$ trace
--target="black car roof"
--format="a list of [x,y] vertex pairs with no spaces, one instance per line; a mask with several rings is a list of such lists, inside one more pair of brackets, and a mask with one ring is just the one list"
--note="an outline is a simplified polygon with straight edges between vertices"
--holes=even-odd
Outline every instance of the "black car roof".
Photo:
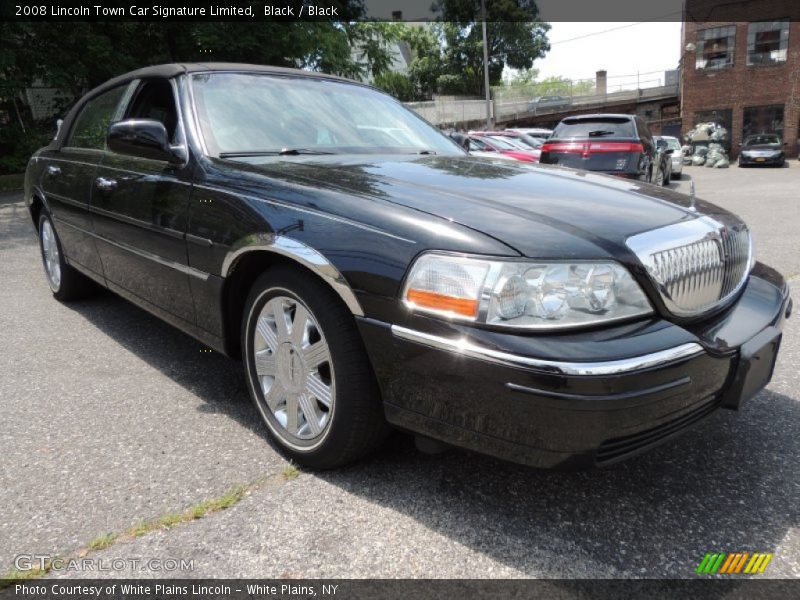
[[106,90],[136,79],[159,78],[168,79],[186,73],[211,72],[250,72],[254,73],[288,75],[302,77],[332,79],[355,84],[364,85],[359,82],[333,75],[284,67],[239,63],[209,62],[207,63],[172,63],[149,66],[120,75],[104,83],[88,92],[83,98],[91,97]]

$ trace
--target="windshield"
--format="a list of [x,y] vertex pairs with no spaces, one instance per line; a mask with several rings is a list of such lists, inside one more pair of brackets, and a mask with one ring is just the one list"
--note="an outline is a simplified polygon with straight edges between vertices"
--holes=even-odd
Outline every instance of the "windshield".
[[450,139],[392,98],[369,88],[343,82],[312,78],[245,73],[203,73],[192,76],[192,89],[203,137],[211,156],[273,154],[338,154],[419,153],[463,155],[463,151]]
[[541,147],[543,143],[543,139],[533,137],[529,135],[524,134],[520,134],[520,136],[515,138],[514,139],[530,148],[534,148],[537,149]]
[[680,143],[676,138],[672,137],[661,137],[667,144],[668,148],[676,151],[680,151],[681,147]]
[[486,142],[497,149],[502,150],[520,150],[516,146],[504,139],[496,137],[486,136]]
[[776,135],[757,135],[749,137],[744,144],[748,146],[750,145],[771,144],[779,144],[781,139]]
[[512,147],[521,150],[528,151],[532,148],[516,138],[512,138],[508,136],[488,136],[493,142],[497,142],[500,144],[505,144]]
[[550,139],[579,138],[594,137],[617,138],[635,138],[635,133],[631,119],[600,118],[596,119],[565,119],[557,126]]

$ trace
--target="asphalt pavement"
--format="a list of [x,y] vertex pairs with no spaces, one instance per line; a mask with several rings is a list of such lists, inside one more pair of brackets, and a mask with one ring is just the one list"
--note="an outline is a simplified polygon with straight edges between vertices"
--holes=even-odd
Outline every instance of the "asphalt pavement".
[[[737,413],[722,410],[678,440],[610,469],[568,473],[536,470],[456,450],[436,455],[419,454],[409,436],[395,435],[375,457],[337,472],[294,474],[270,443],[246,392],[240,364],[205,350],[201,344],[108,292],[78,304],[60,304],[51,298],[41,267],[35,238],[19,194],[0,197],[0,574],[13,569],[15,557],[23,554],[78,555],[94,540],[222,496],[235,484],[245,485],[244,499],[230,508],[170,528],[158,527],[139,537],[122,536],[108,547],[85,555],[93,558],[184,559],[191,562],[191,571],[156,572],[134,568],[113,572],[53,573],[62,576],[321,577],[601,577],[691,577],[706,551],[774,552],[765,577],[800,577],[800,318],[788,321],[773,383]],[[800,163],[784,169],[685,169],[694,176],[698,195],[743,215],[756,234],[757,256],[793,279],[794,297],[800,299],[800,211],[797,207]],[[671,186],[687,190],[687,178]]]

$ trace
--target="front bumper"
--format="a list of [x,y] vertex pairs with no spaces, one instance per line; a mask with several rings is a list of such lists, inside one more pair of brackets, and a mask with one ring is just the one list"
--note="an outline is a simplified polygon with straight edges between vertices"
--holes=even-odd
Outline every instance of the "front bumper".
[[738,408],[738,399],[729,392],[736,384],[741,349],[754,339],[778,330],[792,309],[787,286],[779,274],[759,263],[736,304],[710,321],[683,327],[658,319],[578,333],[542,336],[501,333],[416,316],[396,325],[361,318],[359,326],[381,387],[387,419],[397,427],[494,456],[539,467],[580,467],[611,464],[656,446],[702,420],[723,405]]
[[738,163],[741,165],[779,165],[783,163],[784,159],[784,155],[780,154],[771,156],[755,157],[747,156],[740,154],[738,158]]

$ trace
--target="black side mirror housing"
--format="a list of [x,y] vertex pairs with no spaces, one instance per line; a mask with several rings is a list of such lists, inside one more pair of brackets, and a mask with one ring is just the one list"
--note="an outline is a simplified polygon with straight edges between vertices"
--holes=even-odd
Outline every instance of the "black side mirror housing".
[[183,162],[185,158],[185,153],[171,147],[165,126],[159,121],[151,119],[128,119],[109,124],[107,136],[107,146],[111,151],[121,154],[169,162],[174,164]]

